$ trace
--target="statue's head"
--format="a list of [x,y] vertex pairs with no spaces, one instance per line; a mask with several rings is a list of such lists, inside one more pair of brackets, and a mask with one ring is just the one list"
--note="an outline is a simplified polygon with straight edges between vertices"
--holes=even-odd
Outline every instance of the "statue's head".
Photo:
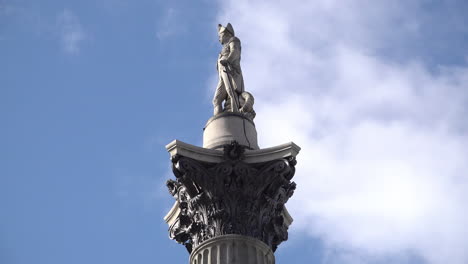
[[231,24],[229,22],[226,27],[224,27],[220,24],[218,24],[218,30],[219,40],[221,44],[223,44],[227,43],[228,40],[235,35],[234,32],[234,30]]

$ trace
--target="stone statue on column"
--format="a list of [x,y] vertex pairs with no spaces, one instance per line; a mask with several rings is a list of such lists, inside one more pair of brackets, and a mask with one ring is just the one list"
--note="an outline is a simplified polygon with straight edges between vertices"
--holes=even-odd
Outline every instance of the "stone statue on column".
[[232,25],[229,22],[225,28],[220,23],[218,26],[219,41],[223,46],[217,60],[218,82],[213,100],[214,110],[214,115],[217,115],[223,112],[239,112],[243,114],[251,120],[255,117],[255,112],[253,109],[254,99],[252,95],[245,91],[242,72],[240,64],[241,56],[241,42],[235,35]]
[[173,207],[164,218],[169,227],[169,237],[184,246],[190,254],[189,264],[275,264],[274,252],[280,244],[288,239],[288,229],[293,220],[286,208],[286,203],[293,195],[296,185],[292,180],[295,174],[296,158],[301,148],[292,142],[262,149],[258,146],[256,129],[254,121],[253,96],[244,90],[244,83],[240,65],[241,51],[241,42],[235,35],[231,23],[225,27],[218,25],[219,40],[223,46],[217,62],[219,80],[213,102],[215,115],[209,118],[203,130],[203,148],[176,140],[166,146],[171,158],[172,170],[175,178],[168,180],[166,184],[170,193],[175,199]]

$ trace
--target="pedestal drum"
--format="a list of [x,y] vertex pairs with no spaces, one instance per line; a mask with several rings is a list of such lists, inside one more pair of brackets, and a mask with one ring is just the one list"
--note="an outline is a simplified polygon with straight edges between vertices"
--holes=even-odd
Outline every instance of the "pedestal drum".
[[257,132],[253,122],[240,113],[224,112],[209,119],[204,129],[203,140],[203,147],[210,149],[218,149],[225,145],[229,144],[233,141],[239,142],[238,144],[247,148],[247,149],[254,150],[259,149],[257,141]]

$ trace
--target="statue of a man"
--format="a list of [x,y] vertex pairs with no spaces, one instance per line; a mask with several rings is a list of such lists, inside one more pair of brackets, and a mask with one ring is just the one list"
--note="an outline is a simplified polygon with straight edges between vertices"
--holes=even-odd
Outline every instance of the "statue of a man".
[[[223,46],[218,58],[217,67],[219,78],[213,101],[214,109],[214,116],[224,111],[236,112],[240,112],[252,119],[256,115],[252,108],[253,104],[253,96],[244,90],[244,84],[243,77],[240,65],[241,53],[241,41],[235,36],[233,26],[229,22],[225,28],[219,24],[218,29],[219,41]],[[223,107],[223,101],[224,103],[224,110]]]

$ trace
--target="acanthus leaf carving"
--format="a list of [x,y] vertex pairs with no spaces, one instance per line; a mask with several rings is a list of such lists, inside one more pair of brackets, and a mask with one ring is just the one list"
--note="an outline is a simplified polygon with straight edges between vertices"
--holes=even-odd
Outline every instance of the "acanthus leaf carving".
[[294,175],[296,162],[294,156],[261,163],[249,164],[242,161],[244,149],[235,142],[224,147],[224,161],[219,163],[208,163],[181,156],[172,158],[174,174],[177,180],[168,180],[167,185],[170,193],[178,201],[180,212],[176,221],[169,228],[169,237],[186,246],[189,253],[195,247],[207,239],[226,234],[238,234],[256,238],[264,242],[275,251],[279,244],[288,238],[287,231],[288,227],[283,218],[284,205],[292,195],[297,185],[290,181]]

